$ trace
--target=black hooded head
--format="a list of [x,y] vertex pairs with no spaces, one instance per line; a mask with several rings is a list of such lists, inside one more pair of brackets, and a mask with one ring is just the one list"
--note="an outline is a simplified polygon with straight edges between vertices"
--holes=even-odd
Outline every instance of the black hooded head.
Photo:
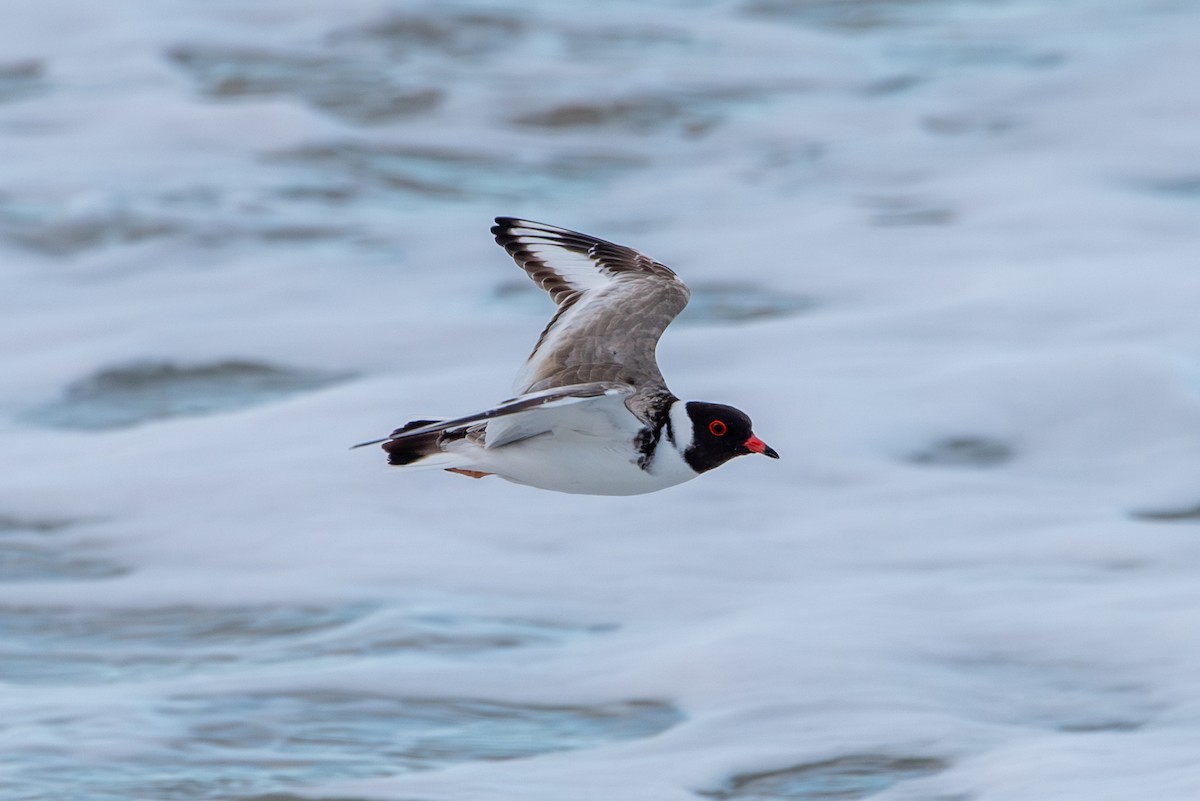
[[692,442],[684,452],[684,459],[692,469],[700,473],[716,468],[735,457],[752,453],[761,453],[772,458],[779,458],[777,453],[754,435],[750,419],[741,411],[730,406],[703,402],[687,402],[686,410],[692,422]]

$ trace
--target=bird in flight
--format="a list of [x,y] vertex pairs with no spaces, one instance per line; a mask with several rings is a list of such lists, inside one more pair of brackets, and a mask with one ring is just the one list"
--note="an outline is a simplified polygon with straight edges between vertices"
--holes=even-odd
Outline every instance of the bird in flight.
[[494,475],[512,482],[560,492],[601,495],[631,495],[653,492],[688,481],[740,455],[759,454],[778,460],[778,454],[754,434],[748,415],[729,405],[678,399],[667,387],[654,356],[660,335],[688,303],[690,292],[670,268],[630,248],[567,229],[521,219],[499,217],[490,232],[529,277],[550,294],[557,308],[515,381],[514,397],[483,411],[451,419],[410,421],[387,437],[354,446],[381,444],[391,465],[440,468],[476,479]]

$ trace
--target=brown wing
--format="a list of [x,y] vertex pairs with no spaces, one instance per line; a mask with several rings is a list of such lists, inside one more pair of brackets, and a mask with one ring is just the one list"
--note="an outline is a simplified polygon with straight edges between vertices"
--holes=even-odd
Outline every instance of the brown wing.
[[688,302],[690,292],[669,268],[634,250],[584,234],[544,224],[502,217],[491,230],[497,241],[540,287],[548,291],[558,307],[517,378],[513,392],[520,394],[581,383],[612,382],[632,385],[638,393],[627,405],[640,415],[649,399],[669,393],[654,354],[661,334]]

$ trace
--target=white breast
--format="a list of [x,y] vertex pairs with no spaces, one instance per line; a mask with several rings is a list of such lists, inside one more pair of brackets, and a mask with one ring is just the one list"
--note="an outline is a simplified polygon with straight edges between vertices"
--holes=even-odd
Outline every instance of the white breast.
[[648,466],[647,472],[664,482],[662,486],[672,486],[694,478],[698,475],[684,460],[683,454],[693,441],[693,424],[686,410],[686,402],[677,400],[672,403],[668,416],[669,424],[664,429],[662,438],[655,452],[654,458]]

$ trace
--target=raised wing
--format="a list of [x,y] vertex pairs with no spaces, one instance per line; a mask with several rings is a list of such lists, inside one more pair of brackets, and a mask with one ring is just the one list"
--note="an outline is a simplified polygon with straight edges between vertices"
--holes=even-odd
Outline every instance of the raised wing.
[[633,386],[637,396],[628,402],[629,408],[644,418],[651,397],[669,394],[654,355],[661,333],[687,304],[690,292],[669,268],[632,249],[566,229],[524,220],[500,217],[492,229],[496,240],[540,287],[548,291],[558,307],[516,380],[514,391],[521,394],[570,385],[595,382],[613,382]]

